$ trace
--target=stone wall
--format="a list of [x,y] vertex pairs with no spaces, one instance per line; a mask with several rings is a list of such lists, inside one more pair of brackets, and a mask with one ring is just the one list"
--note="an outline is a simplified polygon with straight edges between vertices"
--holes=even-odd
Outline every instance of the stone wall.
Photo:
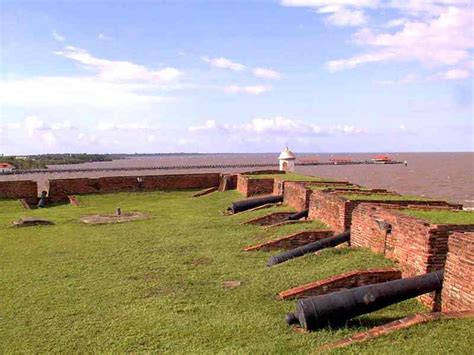
[[[442,225],[432,224],[420,219],[406,215],[393,208],[389,208],[374,204],[362,203],[355,208],[352,214],[351,243],[352,247],[363,247],[368,248],[377,253],[383,254],[388,258],[397,262],[405,278],[444,269],[448,250],[448,237],[454,231],[474,231],[474,225],[456,225],[450,224]],[[434,309],[439,309],[439,293],[421,296],[421,301]]]
[[240,193],[246,197],[263,194],[272,194],[274,186],[274,178],[254,179],[240,173],[237,177],[237,189]]
[[386,205],[406,207],[411,206],[440,207],[454,209],[461,209],[462,205],[449,203],[444,201],[429,200],[425,201],[395,200],[387,200],[383,201],[373,200],[349,200],[336,192],[315,191],[311,194],[309,208],[309,219],[316,219],[321,221],[328,225],[336,232],[341,232],[350,229],[353,211],[360,203],[372,203],[380,205]]
[[22,198],[27,199],[36,199],[38,196],[38,189],[36,181],[28,180],[16,180],[12,181],[0,181],[0,198],[5,198],[18,199]]
[[220,173],[211,173],[209,174],[192,174],[170,175],[125,176],[116,176],[96,178],[53,179],[49,180],[49,192],[48,196],[51,202],[54,202],[66,200],[68,195],[74,195],[96,193],[109,193],[127,191],[143,191],[166,190],[193,189],[201,189],[219,185]]
[[450,311],[474,310],[474,232],[463,233],[455,232],[449,237],[448,248],[449,250],[446,261],[442,294],[442,311]]

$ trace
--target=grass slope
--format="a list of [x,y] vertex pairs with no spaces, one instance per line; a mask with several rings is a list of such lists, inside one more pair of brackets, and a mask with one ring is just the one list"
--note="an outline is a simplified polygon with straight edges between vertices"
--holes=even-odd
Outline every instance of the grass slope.
[[346,194],[343,194],[344,198],[351,200],[374,201],[430,201],[431,199],[426,197],[413,195],[407,195],[385,194],[365,194],[350,193]]
[[[319,256],[310,255],[270,268],[263,266],[272,252],[241,252],[242,247],[253,244],[261,228],[238,223],[265,213],[269,210],[227,217],[219,213],[232,201],[241,198],[234,190],[193,199],[190,192],[123,193],[80,197],[80,208],[66,205],[31,211],[22,210],[17,201],[0,201],[0,267],[2,278],[0,285],[0,353],[45,352],[136,352],[185,353],[309,353],[317,346],[349,335],[372,326],[424,309],[417,301],[411,300],[362,317],[337,330],[324,329],[310,334],[297,333],[284,323],[284,314],[294,309],[295,301],[276,301],[276,293],[290,287],[358,268],[389,266],[390,262],[366,250],[356,249],[335,249],[324,251]],[[444,345],[457,344],[457,352],[472,350],[472,321],[455,321],[442,325],[443,337],[439,336],[439,325],[412,330],[403,345],[414,352],[421,351],[439,352]],[[151,215],[152,219],[121,224],[91,226],[79,223],[78,218],[88,214],[113,212],[117,206],[124,211],[141,211]],[[53,220],[57,225],[26,228],[6,228],[11,221],[25,215],[37,216]],[[391,344],[393,337],[363,345],[364,352],[376,351]],[[226,280],[239,280],[243,285],[233,289],[224,289],[221,283]],[[436,341],[429,341],[433,335],[437,335]]]
[[438,224],[474,224],[474,211],[461,211],[439,210],[412,210],[406,209],[401,211],[402,213],[425,220],[431,223]]

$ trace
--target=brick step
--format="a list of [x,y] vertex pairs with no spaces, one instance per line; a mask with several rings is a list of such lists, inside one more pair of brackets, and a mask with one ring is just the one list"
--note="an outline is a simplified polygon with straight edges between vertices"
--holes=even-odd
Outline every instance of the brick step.
[[356,270],[336,275],[283,291],[278,294],[279,298],[283,300],[297,298],[302,298],[312,296],[316,296],[334,292],[341,290],[394,280],[401,278],[401,272],[395,268]]
[[255,250],[267,251],[281,249],[290,250],[300,246],[314,242],[334,235],[333,231],[327,230],[305,230],[307,231],[302,231],[276,239],[255,245],[246,247],[243,249],[246,251],[257,251]]

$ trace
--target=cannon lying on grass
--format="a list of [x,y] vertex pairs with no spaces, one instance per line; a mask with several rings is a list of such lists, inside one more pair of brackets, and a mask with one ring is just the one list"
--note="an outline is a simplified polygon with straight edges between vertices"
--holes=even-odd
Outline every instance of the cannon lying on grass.
[[338,291],[327,294],[302,299],[297,302],[297,309],[295,313],[290,313],[286,316],[286,320],[289,325],[294,324],[298,324],[308,330],[314,330],[328,325],[333,326],[343,325],[348,320],[357,316],[375,311],[396,303],[430,292],[442,289],[443,275],[443,271],[438,271],[419,276],[391,281]]
[[308,217],[309,209],[306,209],[291,215],[287,217],[287,220],[290,221],[294,221],[299,220],[299,219]]
[[268,196],[256,198],[253,198],[232,202],[231,206],[228,209],[228,211],[234,214],[268,204],[278,203],[283,201],[283,195],[271,195],[273,196]]
[[269,267],[295,258],[303,256],[308,253],[315,252],[322,249],[336,246],[350,240],[350,232],[346,230],[346,232],[311,243],[307,244],[285,252],[270,257],[267,263]]

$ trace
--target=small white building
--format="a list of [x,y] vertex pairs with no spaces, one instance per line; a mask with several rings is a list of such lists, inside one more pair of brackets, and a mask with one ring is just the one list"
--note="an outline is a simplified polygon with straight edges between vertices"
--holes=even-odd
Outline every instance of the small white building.
[[286,147],[281,153],[278,158],[279,162],[279,170],[282,171],[290,172],[294,172],[295,168],[295,163],[296,157],[294,153],[290,151],[288,147]]
[[13,173],[16,168],[12,164],[6,163],[0,163],[0,174],[8,174]]

